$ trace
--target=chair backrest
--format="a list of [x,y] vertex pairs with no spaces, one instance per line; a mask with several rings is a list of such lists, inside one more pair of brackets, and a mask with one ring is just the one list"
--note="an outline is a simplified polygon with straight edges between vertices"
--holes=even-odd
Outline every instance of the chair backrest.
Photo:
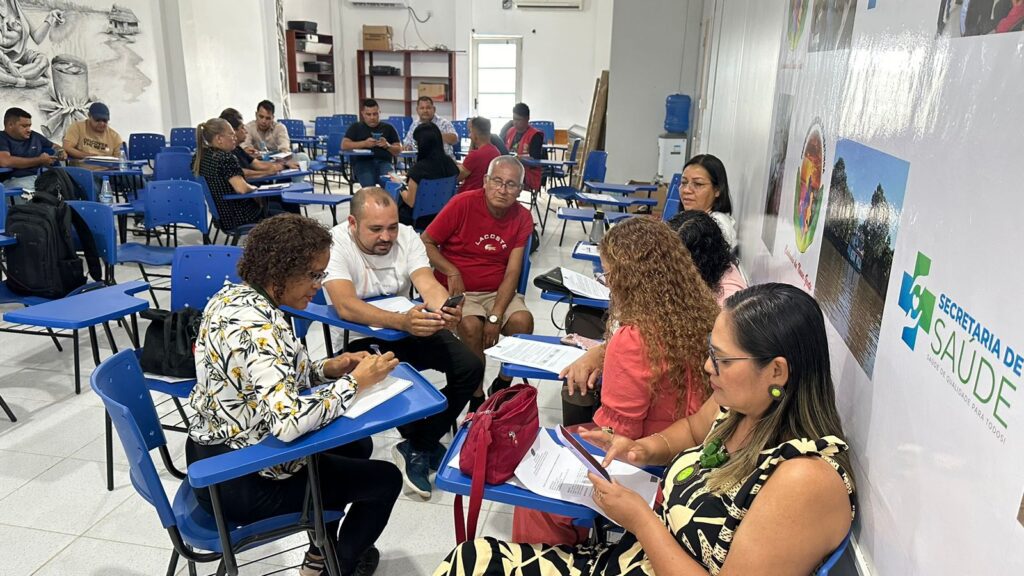
[[582,181],[589,181],[604,182],[606,171],[607,152],[598,150],[592,151],[588,154],[583,174]]
[[157,153],[185,153],[192,154],[194,146],[165,146]]
[[347,130],[349,126],[356,122],[355,115],[349,114],[335,114],[333,117],[336,124],[338,128],[338,131],[343,133]]
[[392,197],[396,202],[399,200],[402,184],[398,182],[394,182],[389,179],[384,183],[384,188]]
[[95,182],[95,172],[83,168],[73,167],[67,167],[65,170],[71,179],[79,185],[86,195],[86,199],[93,202],[97,201],[97,196]]
[[552,121],[536,120],[538,121],[530,121],[530,125],[544,133],[545,143],[550,144],[554,142],[555,132],[554,122]]
[[208,301],[223,285],[225,281],[240,282],[237,270],[237,264],[242,254],[242,248],[235,246],[205,245],[176,247],[171,270],[171,310],[176,311],[189,307],[203,311]]
[[[129,136],[128,156],[130,160],[153,160],[158,152],[167,144],[165,138],[162,134],[148,133],[134,133]],[[193,137],[193,147],[194,145],[194,135]]]
[[522,268],[517,288],[517,292],[525,296],[529,283],[529,276],[531,268],[531,262],[530,257],[533,241],[533,233],[531,232],[528,236],[527,242],[524,248]]
[[814,576],[828,576],[830,571],[838,562],[848,547],[852,532],[852,528],[838,547],[829,557],[818,570],[815,571]]
[[124,448],[130,469],[130,478],[137,492],[146,500],[155,507],[164,528],[170,528],[176,524],[175,516],[149,451],[166,445],[166,440],[140,365],[135,350],[129,349],[120,352],[103,361],[90,375],[91,387],[101,398]]
[[338,118],[330,116],[317,116],[314,121],[314,132],[316,136],[326,136],[332,133],[342,132],[340,122]]
[[451,122],[456,132],[460,139],[465,138],[469,138],[468,127],[468,122],[465,120],[453,120]]
[[170,145],[175,146],[182,146],[194,150],[196,146],[196,127],[180,127],[178,128],[172,128],[170,132]]
[[215,202],[204,176],[193,176],[193,180],[201,185],[207,207],[213,220],[219,222],[219,213]]
[[93,237],[99,257],[107,264],[112,266],[118,264],[117,250],[118,236],[115,225],[115,219],[112,207],[97,202],[83,201],[68,201],[67,204],[80,215],[87,225]]
[[153,176],[153,180],[171,180],[190,179],[193,177],[192,170],[192,161],[193,157],[191,152],[170,152],[162,151],[156,155]]
[[385,120],[395,127],[400,139],[404,140],[406,134],[412,125],[413,119],[409,116],[390,116]]
[[424,216],[429,216],[438,214],[455,193],[457,182],[457,176],[453,176],[445,178],[432,180],[424,179],[420,181],[417,187],[415,203],[413,209],[413,222]]
[[154,180],[148,182],[144,193],[145,211],[145,224],[148,229],[173,224],[187,224],[196,227],[205,237],[208,233],[207,209],[201,184],[191,180]]
[[676,172],[671,179],[666,195],[665,205],[662,212],[662,220],[666,221],[673,217],[679,210],[681,205],[680,190],[681,174]]
[[341,146],[344,136],[344,132],[334,132],[327,135],[326,153],[327,157],[339,155],[341,152]]
[[579,149],[581,142],[581,138],[575,138],[572,142],[570,149],[570,153],[568,157],[568,161],[576,161],[577,159]]
[[8,208],[8,201],[5,193],[5,189],[1,183],[0,185],[0,234],[4,233],[6,223],[6,219]]
[[305,123],[299,119],[280,119],[279,122],[284,125],[288,134],[289,138],[302,138],[306,136]]

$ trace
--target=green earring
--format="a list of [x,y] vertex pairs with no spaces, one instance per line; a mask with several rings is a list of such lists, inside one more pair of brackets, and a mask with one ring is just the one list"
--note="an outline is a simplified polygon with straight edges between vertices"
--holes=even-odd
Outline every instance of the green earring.
[[769,394],[773,401],[780,401],[784,397],[786,392],[784,387],[780,385],[769,385]]

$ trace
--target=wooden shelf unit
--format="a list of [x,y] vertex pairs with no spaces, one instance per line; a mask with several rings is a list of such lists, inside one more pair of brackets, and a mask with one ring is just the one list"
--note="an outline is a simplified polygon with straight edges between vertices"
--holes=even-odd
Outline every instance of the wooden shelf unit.
[[[312,34],[295,30],[286,30],[287,68],[289,93],[296,94],[317,94],[334,93],[337,88],[337,84],[334,71],[333,36],[322,34]],[[329,81],[331,85],[331,90],[304,91],[300,90],[301,81],[307,78],[314,78],[319,81]],[[306,72],[303,68],[302,63],[308,61],[316,61],[330,64],[330,72]],[[323,54],[297,49],[298,42],[304,42],[331,46],[327,53]],[[299,60],[299,55],[312,57]]]
[[[418,98],[418,83],[413,80],[429,80],[447,84],[447,100],[434,100],[438,103],[444,102],[451,104],[451,114],[454,115],[457,109],[456,96],[456,68],[454,51],[413,50],[357,50],[357,81],[359,102],[369,97],[384,102],[397,102],[404,103],[404,116],[415,116],[415,104]],[[374,56],[382,54],[397,56],[401,59],[401,69],[399,75],[374,75],[369,72],[374,64]],[[416,74],[414,68],[418,61],[420,65],[428,65],[423,55],[443,56],[447,70],[447,75]],[[376,96],[379,82],[386,83],[390,80],[401,81],[402,98]],[[393,57],[388,59],[387,65],[395,64]]]

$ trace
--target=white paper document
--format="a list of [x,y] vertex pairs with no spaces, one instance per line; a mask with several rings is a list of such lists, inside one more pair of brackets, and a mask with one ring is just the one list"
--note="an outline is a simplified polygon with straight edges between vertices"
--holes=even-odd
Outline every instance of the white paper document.
[[[417,305],[417,303],[404,296],[395,296],[366,302],[371,305],[386,311],[403,314]],[[381,327],[369,326],[374,330],[381,330]]]
[[360,390],[356,395],[353,401],[342,415],[348,418],[355,418],[388,400],[400,394],[413,385],[411,381],[392,377],[388,377],[383,381],[365,390]]
[[[515,476],[527,489],[539,495],[583,505],[601,513],[600,508],[592,501],[593,486],[587,476],[588,469],[566,448],[557,443],[545,429],[541,429],[536,440],[516,469]],[[652,506],[656,495],[659,479],[650,473],[623,462],[614,461],[607,469],[613,480],[641,495],[648,504]],[[599,461],[604,457],[594,455]]]
[[596,203],[617,203],[622,201],[622,199],[616,198],[608,194],[602,193],[579,193],[578,196],[583,199]]
[[257,189],[261,191],[280,190],[287,188],[292,184],[288,183],[273,183],[271,184],[266,184],[258,186]]
[[96,156],[89,156],[85,158],[85,160],[103,162],[108,162],[117,163],[121,161],[119,157],[108,156],[98,155]]
[[297,168],[293,168],[289,169],[286,169],[281,171],[276,174],[276,176],[286,176],[300,172],[301,171]]
[[169,383],[176,383],[194,381],[196,378],[180,377],[176,377],[153,373],[145,372],[144,374],[145,378],[150,379],[157,380]]
[[269,155],[269,159],[275,160],[284,159],[292,156],[292,152],[280,152]]
[[610,300],[610,291],[608,287],[591,278],[561,266],[560,270],[562,275],[563,284],[567,289],[575,294],[589,298],[601,300]]
[[485,350],[485,355],[496,359],[500,361],[534,368],[551,372],[557,374],[581,357],[586,351],[575,347],[536,341],[513,337],[507,337],[500,340],[495,346]]
[[580,255],[593,256],[600,256],[598,245],[589,243],[580,243],[576,248],[575,253]]

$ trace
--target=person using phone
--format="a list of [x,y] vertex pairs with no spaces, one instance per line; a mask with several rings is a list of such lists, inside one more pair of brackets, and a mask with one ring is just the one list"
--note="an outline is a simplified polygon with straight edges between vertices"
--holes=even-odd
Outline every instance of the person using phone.
[[[708,394],[706,376],[701,369],[706,352],[706,335],[711,329],[720,309],[675,232],[665,223],[653,219],[633,218],[615,226],[607,233],[599,247],[603,270],[607,272],[611,293],[610,320],[606,336],[600,408],[580,424],[584,428],[604,428],[629,438],[638,438],[659,432],[680,418],[688,416],[701,408]],[[571,518],[516,507],[513,522],[513,539],[518,542],[574,545],[586,541],[589,532],[573,526]],[[584,390],[570,389],[574,394],[582,394]],[[566,410],[563,414],[576,415],[575,411]]]
[[856,509],[855,482],[835,398],[824,318],[814,297],[793,285],[772,283],[750,287],[730,297],[706,339],[705,368],[713,393],[699,411],[654,434],[636,440],[599,430],[582,434],[585,440],[607,451],[606,464],[617,458],[636,465],[667,465],[660,484],[661,500],[653,510],[639,494],[591,473],[595,502],[605,516],[627,530],[618,543],[574,546],[517,544],[483,538],[461,544],[434,570],[434,576],[469,574],[520,574],[543,567],[543,573],[621,576],[737,574],[811,574],[836,549],[849,532]]
[[[400,224],[395,200],[380,187],[358,189],[351,202],[349,219],[332,229],[333,243],[324,286],[328,300],[342,319],[362,324],[400,330],[409,334],[405,339],[390,341],[370,337],[353,341],[347,346],[348,351],[369,350],[373,344],[420,370],[432,369],[446,374],[447,384],[441,391],[448,401],[445,411],[398,429],[405,440],[393,448],[393,454],[402,471],[406,486],[424,500],[431,497],[432,487],[429,477],[431,470],[436,471],[446,451],[440,440],[462,412],[483,377],[483,362],[452,332],[462,318],[462,303],[449,307],[449,292],[435,279],[422,242],[412,227]],[[405,313],[389,312],[367,303],[364,299],[385,295],[408,295],[413,286],[425,301]]]
[[[349,126],[342,140],[342,151],[367,150],[371,152],[368,156],[355,156],[351,158],[351,164],[356,180],[364,187],[378,186],[380,176],[386,175],[394,170],[394,159],[401,151],[402,146],[397,132],[391,124],[381,121],[379,105],[373,98],[362,101],[360,113],[361,120]],[[339,151],[329,150],[328,155],[336,155]]]
[[[393,354],[346,353],[331,359],[311,360],[280,307],[306,308],[320,286],[329,257],[332,236],[317,221],[297,215],[283,215],[260,222],[250,233],[237,269],[243,283],[228,283],[207,303],[195,349],[198,376],[188,402],[195,411],[189,429],[185,455],[189,463],[259,443],[270,435],[287,443],[340,417],[351,404],[357,391],[369,389],[383,380],[398,364]],[[325,509],[348,510],[343,522],[328,525],[328,535],[336,539],[335,548],[343,573],[371,574],[380,556],[373,544],[386,526],[401,487],[401,474],[392,463],[371,459],[372,440],[367,438],[320,454],[319,465]],[[302,459],[262,470],[221,484],[221,507],[230,522],[246,524],[282,514],[304,511],[308,471]],[[304,564],[309,567],[324,564],[318,548],[311,543]],[[195,490],[199,505],[212,514],[209,490]]]

